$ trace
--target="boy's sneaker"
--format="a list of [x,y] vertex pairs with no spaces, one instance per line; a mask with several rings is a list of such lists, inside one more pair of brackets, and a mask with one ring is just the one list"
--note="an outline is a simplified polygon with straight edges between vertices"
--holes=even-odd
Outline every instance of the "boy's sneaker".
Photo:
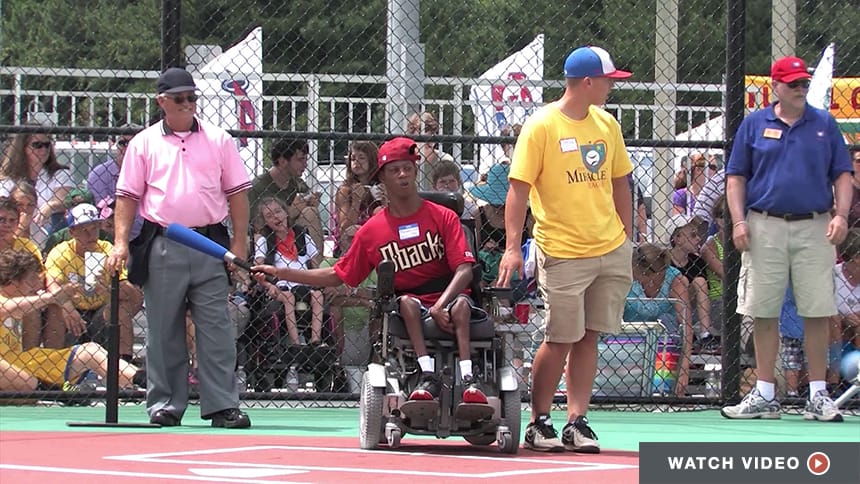
[[833,422],[842,422],[843,418],[834,402],[826,391],[818,391],[811,399],[807,401],[804,413],[804,420],[815,420]]
[[586,416],[579,416],[573,422],[569,422],[563,429],[562,434],[562,442],[566,450],[581,453],[595,454],[600,453],[600,447],[597,436],[589,426]]
[[529,424],[526,429],[523,447],[531,450],[545,452],[563,452],[565,448],[552,425],[551,419],[547,416],[540,416],[536,421]]
[[440,392],[440,383],[435,373],[431,372],[422,372],[421,376],[417,385],[410,395],[408,400],[433,400],[437,398]]
[[487,404],[488,402],[486,396],[480,387],[478,380],[472,375],[464,379],[464,391],[462,397],[462,403],[473,404]]
[[777,399],[766,400],[755,387],[746,395],[738,405],[722,407],[721,412],[722,416],[729,419],[781,419],[781,407]]
[[698,349],[700,353],[709,354],[720,354],[721,350],[721,337],[713,335],[708,335],[708,336],[701,338],[697,341],[698,345]]

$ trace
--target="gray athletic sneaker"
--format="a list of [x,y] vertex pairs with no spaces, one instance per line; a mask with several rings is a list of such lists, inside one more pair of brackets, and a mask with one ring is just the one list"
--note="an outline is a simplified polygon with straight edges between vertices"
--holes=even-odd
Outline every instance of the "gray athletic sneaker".
[[804,413],[804,420],[815,420],[833,422],[842,422],[843,418],[835,404],[826,391],[818,391],[811,399],[807,401]]
[[529,424],[526,429],[523,447],[531,450],[545,452],[563,452],[565,448],[559,439],[549,416],[540,416],[536,421]]
[[721,412],[722,416],[729,419],[781,419],[781,406],[775,399],[771,400],[766,400],[755,388],[747,394],[738,405],[722,407]]
[[597,436],[589,426],[586,416],[579,416],[573,422],[569,422],[563,429],[562,434],[562,442],[566,450],[581,453],[595,454],[600,453],[600,447]]

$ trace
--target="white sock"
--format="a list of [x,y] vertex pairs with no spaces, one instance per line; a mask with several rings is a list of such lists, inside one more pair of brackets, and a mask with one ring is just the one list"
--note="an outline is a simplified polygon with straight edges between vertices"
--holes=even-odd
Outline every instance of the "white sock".
[[429,355],[422,355],[424,356],[419,356],[417,360],[422,372],[435,372],[434,363],[432,359]]
[[758,379],[756,383],[756,388],[761,396],[765,399],[769,401],[775,399],[775,383],[763,381]]
[[461,376],[464,380],[472,376],[472,364],[471,360],[460,360],[459,365]]
[[809,385],[810,393],[809,391],[810,400],[820,391],[826,391],[826,381],[816,380],[818,381],[810,381]]

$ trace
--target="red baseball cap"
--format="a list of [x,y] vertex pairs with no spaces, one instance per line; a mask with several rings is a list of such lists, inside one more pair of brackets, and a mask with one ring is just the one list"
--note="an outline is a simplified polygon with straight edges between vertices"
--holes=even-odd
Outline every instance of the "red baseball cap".
[[387,141],[381,145],[378,151],[377,167],[373,177],[375,180],[385,164],[397,161],[410,161],[417,162],[420,158],[418,147],[415,141],[406,137],[398,137]]
[[771,80],[785,83],[789,83],[799,79],[810,79],[812,76],[808,73],[806,65],[803,60],[797,57],[789,56],[778,59],[773,65],[771,71]]

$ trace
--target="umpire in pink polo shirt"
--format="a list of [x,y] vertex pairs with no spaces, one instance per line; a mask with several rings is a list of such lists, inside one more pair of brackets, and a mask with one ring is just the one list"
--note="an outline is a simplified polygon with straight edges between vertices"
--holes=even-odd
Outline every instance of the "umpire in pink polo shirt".
[[[163,237],[164,227],[173,222],[183,224],[224,245],[242,259],[248,256],[247,237],[230,238],[223,222],[229,214],[235,234],[247,234],[249,219],[248,189],[252,186],[232,137],[220,128],[195,118],[197,96],[193,77],[182,68],[169,68],[157,80],[157,103],[164,113],[163,120],[137,134],[128,145],[118,180],[115,216],[115,246],[109,262],[115,270],[128,261],[129,280],[143,286],[147,313],[146,362],[148,379],[147,408],[151,422],[167,426],[179,426],[188,402],[188,355],[185,342],[185,315],[188,308],[196,327],[201,416],[215,427],[248,428],[251,420],[238,408],[240,398],[233,378],[236,360],[236,329],[228,313],[228,277],[222,262]],[[145,221],[139,236],[129,242],[129,235],[134,216],[138,211]]]

